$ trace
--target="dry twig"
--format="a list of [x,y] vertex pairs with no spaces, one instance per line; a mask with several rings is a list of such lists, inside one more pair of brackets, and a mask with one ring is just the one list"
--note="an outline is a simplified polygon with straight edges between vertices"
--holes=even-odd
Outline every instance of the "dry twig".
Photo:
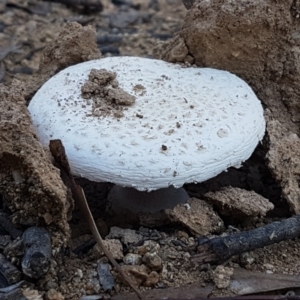
[[139,299],[143,299],[142,295],[134,285],[131,280],[123,270],[112,256],[105,246],[102,238],[99,232],[95,223],[87,202],[85,196],[83,189],[78,185],[76,183],[72,175],[67,157],[65,151],[64,147],[61,140],[50,140],[50,150],[52,154],[62,173],[62,177],[66,185],[71,189],[73,197],[76,203],[83,214],[88,223],[92,233],[99,246],[103,251],[112,264],[121,275],[126,283],[132,288],[139,298]]
[[199,245],[198,250],[199,254],[195,255],[192,259],[194,262],[201,263],[220,263],[235,255],[263,247],[286,240],[295,238],[300,236],[300,215],[299,215],[280,221],[274,222],[260,228],[228,236],[202,240]]

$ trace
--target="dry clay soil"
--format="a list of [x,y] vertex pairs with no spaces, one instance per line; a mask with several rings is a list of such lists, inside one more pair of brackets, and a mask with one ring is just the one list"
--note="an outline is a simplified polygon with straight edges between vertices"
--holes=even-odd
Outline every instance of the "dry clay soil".
[[[249,83],[264,105],[267,128],[265,137],[252,156],[241,169],[232,169],[204,183],[187,185],[186,189],[192,198],[203,199],[207,193],[218,193],[222,187],[235,187],[235,200],[250,190],[274,203],[274,209],[264,217],[235,218],[227,211],[223,212],[224,229],[232,225],[241,230],[251,229],[300,212],[300,189],[299,185],[300,163],[300,141],[299,136],[300,110],[300,87],[299,83],[300,67],[299,35],[300,25],[300,4],[296,1],[255,0],[251,1],[230,0],[198,0],[188,12],[178,0],[132,0],[116,5],[108,1],[103,2],[104,7],[102,11],[84,14],[80,7],[67,7],[63,4],[33,0],[20,5],[17,1],[4,1],[0,3],[0,76],[2,83],[0,87],[0,192],[5,198],[12,212],[12,221],[21,226],[38,225],[47,227],[52,234],[54,256],[49,274],[34,287],[46,293],[48,299],[78,299],[88,290],[92,293],[105,293],[86,279],[88,273],[95,282],[94,268],[98,258],[92,255],[81,259],[75,256],[61,256],[61,250],[67,244],[75,246],[74,239],[84,235],[84,230],[70,230],[70,220],[73,203],[70,193],[64,185],[47,152],[40,145],[31,126],[31,120],[26,106],[35,92],[46,80],[65,67],[84,61],[111,55],[134,55],[146,57],[154,57],[188,66],[212,67],[227,70],[239,76]],[[235,268],[239,263],[248,270],[285,274],[298,275],[300,268],[299,240],[294,240],[252,251],[244,262],[238,259],[228,264]],[[201,280],[204,286],[210,279],[216,283],[210,275],[211,267],[199,268],[187,262],[183,273],[181,267],[176,268],[173,258],[160,252],[165,268],[157,270],[158,280],[151,288],[178,286]],[[174,225],[173,231],[160,229],[160,247],[170,252],[169,241],[174,239],[195,240],[195,230],[188,230],[185,226],[178,228]],[[105,199],[111,186],[103,184],[98,191],[81,181],[92,201],[96,196]],[[101,219],[101,209],[94,208],[94,212],[105,236],[114,222]],[[128,290],[119,282],[117,290],[124,292]],[[178,245],[172,251],[182,252]],[[68,278],[67,274],[73,274],[72,279]]]

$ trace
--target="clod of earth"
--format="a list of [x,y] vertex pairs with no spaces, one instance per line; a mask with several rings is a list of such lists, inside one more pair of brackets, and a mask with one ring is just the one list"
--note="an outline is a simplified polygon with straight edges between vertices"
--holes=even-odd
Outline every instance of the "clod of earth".
[[[67,68],[54,76],[39,89],[28,106],[38,136],[43,145],[48,146],[50,140],[59,139],[63,141],[73,174],[94,181],[115,182],[117,191],[129,199],[133,193],[144,206],[153,207],[155,198],[160,209],[175,206],[173,199],[177,197],[177,203],[186,201],[188,196],[184,190],[179,188],[185,183],[206,181],[232,166],[239,167],[252,153],[264,134],[265,124],[261,103],[247,84],[242,80],[229,72],[207,68],[187,68],[157,60],[133,57],[110,57],[86,62]],[[161,190],[167,195],[169,186],[173,193],[173,197],[160,197]],[[144,192],[152,197],[147,201],[140,201],[146,197]],[[116,116],[115,111],[122,112]]]
[[261,216],[265,216],[269,210],[274,209],[274,205],[267,199],[258,194],[253,191],[249,191],[238,188],[230,187],[226,187],[216,192],[209,192],[204,195],[206,201],[212,204],[217,207],[223,216],[229,216],[234,219],[244,219],[248,217]]
[[[1,113],[0,126],[0,191],[2,195],[8,199],[10,208],[14,213],[14,221],[18,224],[29,225],[33,223],[39,223],[41,219],[52,231],[52,246],[54,249],[64,244],[69,236],[69,227],[67,218],[72,206],[72,199],[68,195],[67,191],[60,178],[58,170],[53,166],[48,156],[43,149],[41,144],[38,140],[34,131],[24,97],[24,88],[20,81],[15,80],[8,89],[5,85],[0,86]],[[13,236],[20,235],[17,231],[12,232],[7,222],[2,222]]]
[[272,174],[282,189],[282,196],[287,202],[292,213],[300,214],[300,198],[299,173],[300,165],[296,158],[299,157],[299,141],[300,105],[299,98],[300,92],[299,79],[300,73],[299,52],[300,42],[298,33],[300,29],[299,16],[300,8],[299,1],[288,0],[284,1],[262,0],[245,1],[235,0],[228,1],[220,0],[198,0],[188,12],[182,29],[174,38],[161,46],[161,51],[157,51],[156,57],[172,62],[186,62],[193,63],[199,66],[212,67],[230,71],[244,79],[248,82],[266,107],[267,133],[266,146],[268,150],[267,157],[268,166]]

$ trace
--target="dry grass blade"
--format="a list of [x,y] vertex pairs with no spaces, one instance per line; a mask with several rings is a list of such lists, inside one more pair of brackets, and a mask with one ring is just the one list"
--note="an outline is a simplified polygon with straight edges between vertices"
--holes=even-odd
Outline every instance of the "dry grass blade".
[[102,238],[99,232],[95,223],[87,202],[83,189],[78,185],[76,183],[72,175],[67,157],[65,151],[64,147],[61,140],[50,140],[50,150],[56,162],[62,173],[62,177],[66,185],[71,189],[73,197],[76,203],[86,219],[89,225],[91,231],[100,248],[102,249],[104,253],[113,265],[121,275],[126,283],[132,288],[139,298],[139,299],[143,299],[142,295],[134,285],[131,280],[123,270],[112,256],[105,246]]

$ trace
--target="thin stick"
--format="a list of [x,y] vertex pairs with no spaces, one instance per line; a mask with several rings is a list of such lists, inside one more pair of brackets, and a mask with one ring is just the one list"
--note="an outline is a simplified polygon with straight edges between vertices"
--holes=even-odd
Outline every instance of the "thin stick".
[[286,240],[295,238],[300,236],[300,215],[299,215],[280,221],[274,222],[265,226],[252,230],[228,236],[210,239],[205,239],[198,247],[198,251],[199,253],[192,257],[192,261],[199,263],[220,263],[235,255],[263,247]]
[[50,140],[50,150],[58,165],[60,169],[63,173],[63,180],[67,182],[64,183],[71,189],[73,197],[80,210],[83,214],[95,239],[99,246],[112,264],[117,270],[121,275],[126,283],[130,286],[137,295],[140,300],[144,298],[135,286],[130,278],[123,270],[109,252],[103,242],[103,240],[99,232],[95,223],[87,202],[83,189],[78,185],[76,183],[72,175],[67,157],[65,151],[64,147],[61,140]]

